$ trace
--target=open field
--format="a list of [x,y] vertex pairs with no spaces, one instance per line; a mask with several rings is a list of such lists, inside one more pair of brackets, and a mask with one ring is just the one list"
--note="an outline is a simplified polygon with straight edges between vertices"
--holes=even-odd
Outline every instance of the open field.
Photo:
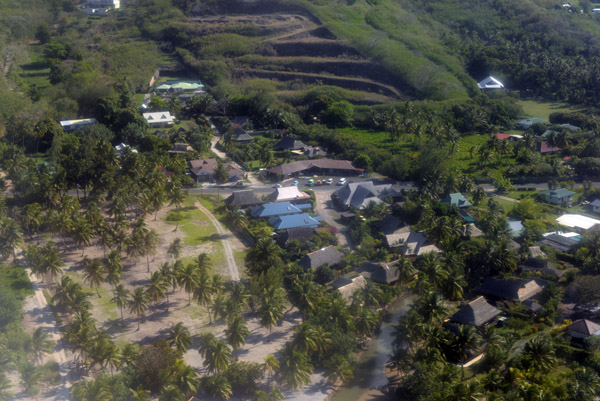
[[523,109],[524,115],[528,117],[534,117],[542,119],[548,121],[550,113],[559,112],[571,112],[579,110],[575,107],[562,102],[557,102],[538,100],[520,100],[517,102]]

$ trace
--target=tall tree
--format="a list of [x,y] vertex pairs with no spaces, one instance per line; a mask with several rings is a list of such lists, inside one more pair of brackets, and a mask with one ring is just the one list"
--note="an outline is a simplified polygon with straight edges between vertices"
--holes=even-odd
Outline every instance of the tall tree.
[[283,318],[284,298],[283,290],[280,288],[269,288],[264,291],[261,299],[259,312],[261,320],[261,324],[269,330],[269,342],[271,336],[272,328],[278,324],[279,320]]
[[284,383],[293,389],[297,389],[310,383],[310,375],[312,372],[313,368],[307,355],[299,351],[293,350],[286,350],[280,361],[280,375]]
[[171,243],[168,248],[167,253],[167,255],[169,255],[175,259],[178,259],[181,255],[181,254],[183,247],[183,242],[181,238],[175,238]]
[[229,320],[228,325],[225,331],[226,338],[228,343],[230,344],[234,351],[236,351],[246,343],[245,339],[250,333],[245,321],[242,317],[238,315]]
[[41,362],[44,355],[51,353],[54,346],[54,341],[50,340],[50,334],[41,327],[38,327],[33,333],[31,341],[31,348],[34,359],[37,362]]
[[139,331],[140,326],[141,318],[148,307],[148,301],[147,296],[143,289],[139,287],[135,289],[133,294],[129,302],[130,313],[135,313],[138,317],[138,326],[137,330]]
[[168,194],[169,205],[175,205],[176,209],[176,213],[177,219],[175,232],[176,230],[177,232],[180,218],[180,210],[181,206],[187,197],[187,191],[182,191],[180,184],[175,184],[177,185],[173,185]]
[[182,322],[179,322],[170,328],[167,340],[171,346],[175,347],[181,354],[185,353],[192,344],[192,339],[189,331]]
[[88,283],[91,287],[96,289],[98,297],[101,297],[99,290],[100,285],[104,281],[104,277],[106,272],[106,268],[98,258],[90,259],[85,256],[82,262],[83,266],[83,275],[84,281]]
[[116,304],[120,311],[121,320],[123,320],[123,308],[128,305],[130,300],[131,294],[122,284],[118,284],[115,288],[113,292],[113,297],[111,300],[111,302]]

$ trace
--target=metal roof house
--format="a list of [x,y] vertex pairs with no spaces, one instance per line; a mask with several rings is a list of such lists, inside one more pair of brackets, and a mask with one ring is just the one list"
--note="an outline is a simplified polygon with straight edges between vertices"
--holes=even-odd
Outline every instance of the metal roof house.
[[297,228],[287,229],[285,232],[278,236],[277,241],[280,245],[287,246],[290,242],[294,241],[305,242],[310,241],[316,234],[315,229],[307,227],[301,227]]
[[294,203],[305,203],[311,199],[310,195],[308,193],[300,191],[297,186],[289,186],[287,187],[276,188],[275,191],[268,196],[268,200],[272,202],[286,202],[288,201]]
[[552,204],[559,205],[570,202],[575,194],[576,193],[564,188],[559,188],[561,189],[540,191],[539,196],[545,201]]
[[311,175],[353,175],[355,176],[360,174],[365,170],[361,169],[355,168],[350,161],[344,160],[315,159],[313,160],[302,160],[280,165],[266,170],[269,175],[279,178],[287,178],[292,176],[296,176],[300,174]]
[[425,253],[430,252],[440,253],[442,251],[428,240],[426,236],[419,232],[413,230],[409,227],[405,226],[390,234],[384,236],[387,246],[392,249],[399,248],[401,253],[405,256],[419,256]]
[[482,91],[489,90],[499,89],[503,89],[505,88],[503,83],[497,79],[492,76],[488,76],[488,77],[481,81],[477,84],[478,88],[482,90]]
[[459,208],[464,208],[472,206],[472,204],[465,196],[460,193],[453,193],[445,196],[439,202],[444,203],[456,206]]
[[335,192],[332,197],[339,205],[348,208],[364,209],[370,202],[381,203],[386,196],[390,196],[394,197],[398,195],[392,188],[392,184],[375,185],[373,181],[364,181],[366,182],[348,183],[346,184]]
[[65,120],[59,122],[62,129],[67,132],[93,125],[97,123],[96,118],[89,118],[85,119]]
[[304,209],[311,209],[312,207],[311,203],[300,205],[294,205],[289,202],[280,202],[276,203],[269,203],[258,206],[252,209],[250,213],[253,217],[258,218],[265,218],[302,213]]
[[600,220],[594,219],[586,216],[575,214],[564,214],[555,220],[561,225],[575,229],[581,231],[586,231],[599,224],[600,224]]
[[152,128],[164,128],[169,126],[173,124],[175,117],[171,115],[170,111],[160,111],[158,112],[153,112],[143,113],[143,116]]
[[306,270],[315,269],[326,264],[330,267],[334,267],[341,263],[343,256],[345,255],[333,246],[329,246],[310,253],[305,256],[297,263],[301,266]]
[[475,327],[480,327],[488,323],[501,314],[501,311],[489,304],[482,295],[464,306],[449,318],[452,322],[471,325]]
[[360,274],[356,274],[349,277],[341,277],[337,279],[331,283],[331,287],[338,290],[342,296],[343,300],[349,300],[355,291],[360,289],[366,286],[366,281],[364,277]]
[[171,80],[163,83],[156,87],[156,92],[160,94],[166,94],[189,93],[200,93],[204,92],[205,86],[199,81],[175,81]]
[[282,138],[274,147],[275,149],[292,150],[298,150],[306,148],[308,146],[296,138],[291,136],[286,135],[282,137]]
[[574,338],[584,339],[593,335],[600,335],[600,325],[596,323],[586,319],[580,319],[567,326],[568,333]]
[[540,245],[549,247],[557,251],[562,252],[569,252],[575,247],[579,244],[579,242],[570,238],[563,236],[559,234],[554,233],[543,237],[543,239],[537,242]]
[[600,199],[595,199],[594,201],[589,204],[592,206],[593,213],[600,213]]
[[[216,159],[199,159],[190,161],[191,172],[194,177],[197,181],[213,181],[215,178],[215,172],[218,166],[218,163]],[[228,178],[230,180],[237,180],[241,178],[245,175],[244,171],[238,168],[231,164],[225,164],[225,167],[229,173]]]
[[521,129],[522,130],[528,130],[532,125],[537,124],[547,124],[548,122],[544,120],[537,118],[523,118],[525,119],[518,120],[517,123],[517,128]]
[[290,215],[280,216],[269,221],[269,224],[277,230],[283,230],[292,228],[305,227],[314,228],[319,226],[321,221],[319,217],[315,218],[306,213],[298,214]]
[[263,202],[256,196],[252,190],[245,191],[235,191],[228,197],[224,201],[227,206],[235,206],[239,208],[246,208],[261,205]]

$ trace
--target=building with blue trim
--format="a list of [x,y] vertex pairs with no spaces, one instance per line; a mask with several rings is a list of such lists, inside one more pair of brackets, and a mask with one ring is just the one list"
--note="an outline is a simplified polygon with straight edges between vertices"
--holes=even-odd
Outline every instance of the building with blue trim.
[[277,230],[283,230],[293,228],[304,227],[315,228],[319,226],[322,219],[319,217],[313,217],[306,213],[301,213],[303,214],[286,215],[275,218],[270,220],[269,223],[272,226]]
[[250,213],[253,217],[258,218],[264,218],[287,215],[298,214],[302,213],[303,211],[312,207],[310,203],[304,204],[295,205],[289,202],[280,202],[276,203],[269,203],[253,208]]

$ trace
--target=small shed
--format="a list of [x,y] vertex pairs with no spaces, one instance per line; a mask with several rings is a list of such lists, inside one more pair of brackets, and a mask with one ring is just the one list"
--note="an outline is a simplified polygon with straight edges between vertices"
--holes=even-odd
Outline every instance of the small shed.
[[368,261],[360,265],[358,269],[359,273],[364,277],[373,281],[384,284],[391,284],[399,279],[399,270],[396,266],[396,261],[391,262],[387,263],[380,263]]

